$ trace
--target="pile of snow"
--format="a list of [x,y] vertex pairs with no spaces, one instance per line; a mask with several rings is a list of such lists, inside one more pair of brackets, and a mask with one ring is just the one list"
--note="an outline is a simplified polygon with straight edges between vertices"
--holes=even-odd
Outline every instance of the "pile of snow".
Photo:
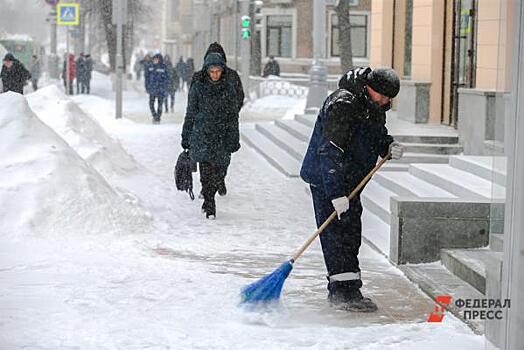
[[55,235],[114,233],[137,233],[148,232],[152,229],[150,215],[141,208],[131,204],[122,199],[96,170],[85,161],[58,135],[37,118],[22,95],[9,92],[0,95],[0,179],[0,233],[5,237],[29,234]]
[[99,172],[108,179],[115,175],[125,175],[131,171],[136,170],[138,166],[134,159],[124,150],[119,142],[110,137],[95,119],[87,114],[55,85],[50,85],[26,96],[31,108],[41,120],[61,136],[81,157],[87,161]]

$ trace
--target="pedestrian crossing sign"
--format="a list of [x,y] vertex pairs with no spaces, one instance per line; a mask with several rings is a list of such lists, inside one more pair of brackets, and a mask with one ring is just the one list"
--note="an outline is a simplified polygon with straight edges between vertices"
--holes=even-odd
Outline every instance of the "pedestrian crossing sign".
[[79,26],[79,3],[57,3],[57,24],[65,26]]

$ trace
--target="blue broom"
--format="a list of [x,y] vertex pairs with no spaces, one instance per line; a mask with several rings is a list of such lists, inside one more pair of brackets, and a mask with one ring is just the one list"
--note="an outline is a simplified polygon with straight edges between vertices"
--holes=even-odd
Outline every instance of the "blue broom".
[[[258,305],[263,304],[267,304],[278,301],[285,281],[293,268],[293,265],[311,244],[338,215],[335,210],[325,221],[308,239],[300,248],[291,259],[285,262],[273,272],[254,282],[245,287],[241,291],[241,304]],[[353,199],[356,195],[365,185],[370,179],[390,157],[390,154],[379,162],[366,176],[348,196],[349,200]]]

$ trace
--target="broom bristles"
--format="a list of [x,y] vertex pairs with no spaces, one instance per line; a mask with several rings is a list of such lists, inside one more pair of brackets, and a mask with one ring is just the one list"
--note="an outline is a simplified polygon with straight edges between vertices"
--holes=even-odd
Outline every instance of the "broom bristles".
[[262,278],[243,288],[241,292],[241,303],[246,304],[268,303],[276,301],[280,298],[281,290],[286,279],[289,275],[293,267],[292,261],[287,261],[280,266],[280,267],[270,274],[265,276]]

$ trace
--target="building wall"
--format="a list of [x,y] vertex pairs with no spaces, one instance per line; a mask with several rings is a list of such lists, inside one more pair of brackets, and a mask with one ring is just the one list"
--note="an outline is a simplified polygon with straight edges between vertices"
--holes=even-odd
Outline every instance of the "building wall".
[[392,67],[393,35],[393,9],[394,2],[390,0],[373,0],[371,4],[371,36],[370,59],[370,65],[373,67]]

